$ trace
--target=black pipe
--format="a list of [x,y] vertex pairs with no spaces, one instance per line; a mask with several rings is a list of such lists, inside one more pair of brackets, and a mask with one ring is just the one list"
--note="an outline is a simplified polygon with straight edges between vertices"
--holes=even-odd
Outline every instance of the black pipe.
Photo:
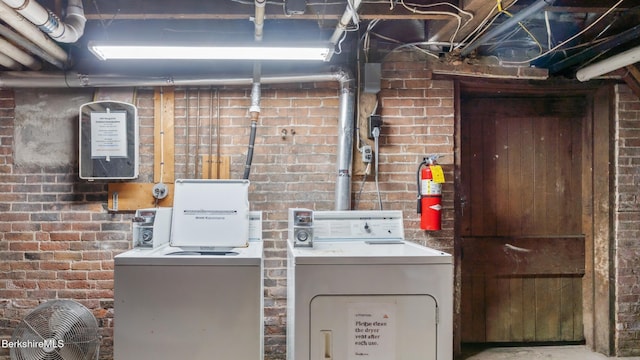
[[249,179],[252,161],[256,134],[257,124],[257,120],[252,120],[251,125],[250,138],[248,147],[248,151],[245,165],[243,179]]

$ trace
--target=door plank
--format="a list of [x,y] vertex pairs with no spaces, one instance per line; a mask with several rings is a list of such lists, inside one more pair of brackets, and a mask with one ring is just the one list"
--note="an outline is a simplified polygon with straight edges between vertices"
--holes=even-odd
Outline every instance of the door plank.
[[510,279],[501,277],[485,277],[485,283],[487,288],[486,293],[486,301],[487,305],[486,316],[486,342],[500,342],[511,341],[509,336],[512,320],[510,317]]
[[526,340],[524,338],[525,318],[525,313],[529,311],[524,308],[524,303],[523,278],[517,277],[509,278],[509,298],[510,296],[509,317],[511,320],[509,332],[508,341],[522,342]]
[[536,279],[532,277],[523,278],[523,307],[525,311],[523,318],[523,338],[525,342],[532,342],[536,340],[536,291],[535,293],[536,288],[535,283]]
[[531,180],[535,178],[534,168],[535,160],[534,121],[530,118],[520,120],[521,128],[521,142],[522,146],[521,151],[521,174],[520,178],[521,184],[519,188],[523,206],[521,214],[521,224],[522,222],[521,232],[516,232],[512,234],[534,235],[538,229],[534,220],[534,204],[535,194]]
[[509,229],[514,217],[519,217],[517,213],[511,213],[509,210],[509,200],[511,196],[509,185],[509,175],[514,171],[509,166],[509,131],[508,129],[509,119],[495,119],[495,154],[494,159],[496,166],[495,184],[496,208],[496,228],[494,233],[498,235],[506,235],[510,234]]
[[573,287],[574,279],[571,277],[563,277],[559,279],[560,283],[560,309],[559,313],[560,329],[559,339],[566,341],[571,341],[574,337],[574,309],[573,311],[574,302],[573,298],[574,294]]
[[572,341],[580,341],[584,340],[583,309],[583,290],[582,292],[583,284],[583,278],[573,277],[572,287],[573,293],[572,297],[573,302],[572,306],[573,310],[573,327],[574,331]]
[[[539,165],[544,174],[537,173],[536,176],[544,175],[545,180],[543,186],[544,191],[540,194],[544,199],[544,205],[539,210],[543,215],[544,223],[546,227],[545,234],[560,234],[560,226],[564,223],[564,219],[560,218],[565,214],[559,211],[559,202],[561,195],[561,190],[558,185],[561,179],[558,170],[560,160],[558,152],[559,135],[560,127],[556,118],[545,118],[542,125],[542,135],[545,140],[545,148],[540,150],[545,152],[545,163]],[[566,214],[568,217],[572,214]],[[567,164],[563,162],[563,165]]]
[[469,138],[471,146],[470,153],[470,167],[468,175],[470,177],[469,182],[470,189],[469,196],[469,204],[470,232],[475,233],[484,234],[484,206],[482,198],[472,195],[483,191],[485,179],[483,172],[483,165],[481,157],[483,149],[482,142],[482,137],[477,135],[483,133],[483,119],[475,118],[470,121],[469,131],[471,135]]
[[508,231],[503,235],[510,234],[518,234],[522,233],[523,223],[524,217],[521,215],[531,202],[525,202],[526,196],[522,188],[525,165],[522,160],[523,152],[523,130],[522,121],[515,121],[509,117],[507,124],[508,129],[507,138],[507,144],[508,150],[507,155],[508,159],[507,164],[509,171],[507,172],[508,176],[508,186],[509,196],[507,200],[508,204],[506,212],[511,215],[509,217]]
[[554,341],[558,341],[560,324],[559,316],[560,300],[560,282],[559,278],[553,277],[539,277],[535,279],[535,291],[536,305],[535,309],[536,317],[536,323],[535,340],[539,342]]

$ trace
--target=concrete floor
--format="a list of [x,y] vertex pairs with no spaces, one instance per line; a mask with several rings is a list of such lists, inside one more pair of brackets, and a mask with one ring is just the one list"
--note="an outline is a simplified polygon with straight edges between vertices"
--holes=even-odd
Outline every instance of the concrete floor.
[[618,358],[605,356],[601,354],[592,352],[584,346],[579,345],[571,346],[550,346],[528,347],[506,347],[484,348],[465,348],[460,359],[469,360],[534,360],[542,359],[551,360],[594,360],[613,359],[640,360],[640,357]]

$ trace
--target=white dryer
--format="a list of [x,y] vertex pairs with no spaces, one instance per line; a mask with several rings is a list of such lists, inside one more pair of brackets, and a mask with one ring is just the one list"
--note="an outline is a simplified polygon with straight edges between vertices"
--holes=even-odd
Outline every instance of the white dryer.
[[261,212],[248,212],[247,194],[248,182],[220,182],[184,181],[176,184],[171,231],[171,243],[157,248],[137,248],[115,256],[114,295],[114,360],[232,359],[237,360],[263,360],[263,252]]
[[[290,238],[288,242],[287,360],[451,360],[453,356],[453,264],[451,255],[404,240],[403,217],[400,211],[314,211],[312,217],[312,239],[301,242]],[[296,224],[296,215],[290,217],[290,227]],[[310,240],[314,242],[310,248],[306,243]]]

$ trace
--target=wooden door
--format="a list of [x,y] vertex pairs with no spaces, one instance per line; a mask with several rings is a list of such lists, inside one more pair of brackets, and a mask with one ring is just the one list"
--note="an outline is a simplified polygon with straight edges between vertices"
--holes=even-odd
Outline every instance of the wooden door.
[[582,97],[540,97],[516,98],[463,95],[461,110],[461,253],[461,338],[463,343],[483,342],[575,342],[584,340],[582,314],[582,280],[585,270],[585,239],[582,227],[582,132],[586,102]]

